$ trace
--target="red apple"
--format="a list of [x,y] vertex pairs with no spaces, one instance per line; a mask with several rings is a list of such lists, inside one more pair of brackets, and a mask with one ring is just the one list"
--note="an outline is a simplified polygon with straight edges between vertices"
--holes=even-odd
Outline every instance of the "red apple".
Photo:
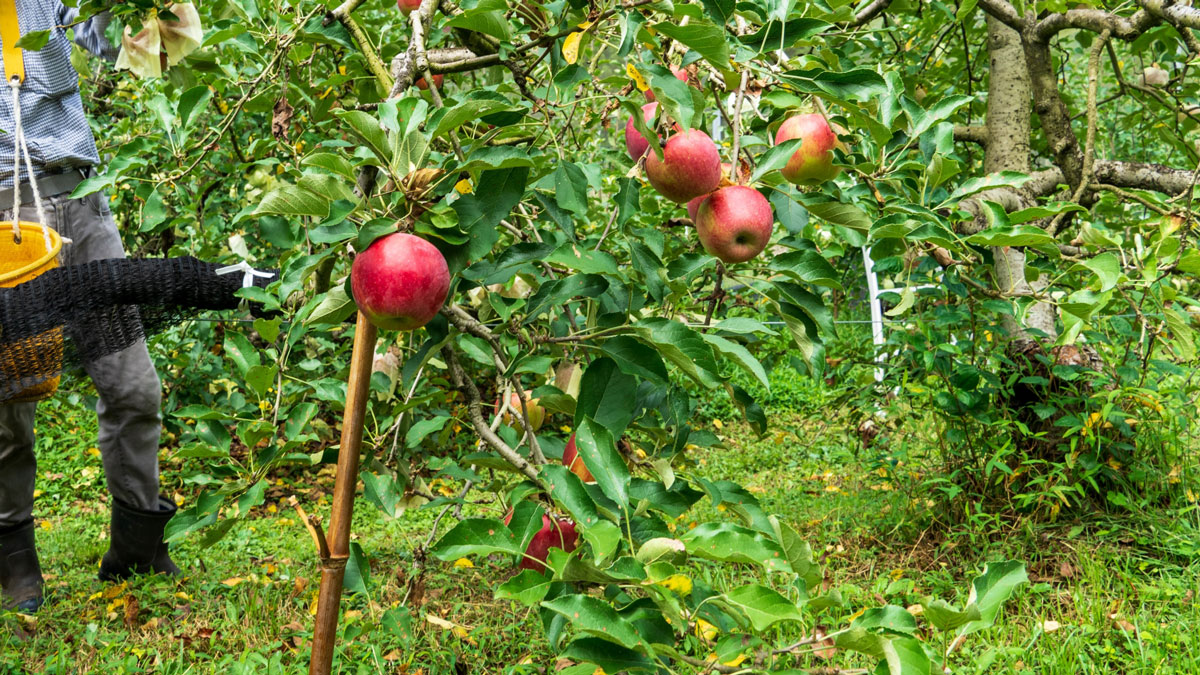
[[[518,568],[539,571],[545,568],[545,564],[550,548],[559,548],[569,553],[577,548],[578,544],[575,522],[565,518],[554,519],[548,514],[543,514],[543,527],[532,539],[526,550],[527,556],[523,556]],[[512,516],[511,509],[503,520],[506,526],[510,523]]]
[[412,330],[425,325],[439,312],[447,296],[450,284],[450,275],[446,261],[438,249],[423,239],[407,233],[395,233],[379,238],[354,258],[351,270],[351,285],[355,300],[359,308],[376,327],[387,330]]
[[[683,68],[679,68],[671,67],[670,70],[675,77],[681,81],[688,83],[689,81],[689,76],[687,71]],[[644,93],[647,101],[652,102],[656,101],[656,98],[651,89],[647,89]]]
[[[686,206],[686,209],[690,219],[695,222],[700,204],[712,193],[708,193],[697,197],[689,201]],[[722,179],[719,185],[722,187],[735,184],[731,181],[732,165],[728,163],[721,163],[722,173]]]
[[407,15],[420,8],[421,0],[397,0],[397,4],[398,8],[403,14]]
[[[637,131],[632,115],[627,122],[625,130],[625,139],[628,155],[635,161],[641,158],[649,148],[649,142]],[[642,106],[643,118],[646,124],[652,128],[657,108],[657,103],[648,103]],[[678,131],[682,128],[676,123],[673,127]]]
[[588,483],[595,482],[595,478],[578,454],[576,444],[575,435],[573,432],[567,443],[564,451],[562,460],[564,465],[573,473],[579,477],[583,482]]
[[841,146],[835,131],[821,114],[813,113],[794,116],[786,120],[778,129],[775,140],[776,145],[791,139],[802,138],[803,142],[781,171],[785,179],[794,184],[818,184],[835,178],[840,172],[840,167],[834,166],[832,148]]
[[[444,80],[444,75],[440,74],[435,74],[433,77],[433,81],[439,90],[442,88]],[[428,90],[429,88],[428,82],[423,77],[418,79],[415,83],[417,87],[423,90]]]
[[718,187],[721,179],[721,162],[717,147],[708,135],[701,131],[694,129],[672,135],[663,148],[663,159],[659,159],[657,154],[651,151],[646,154],[645,166],[647,178],[656,191],[675,203],[685,203],[694,198],[713,191]]
[[707,197],[699,207],[696,222],[697,232],[704,249],[726,263],[744,262],[757,256],[766,246],[770,239],[774,218],[770,204],[758,191],[746,186],[734,185],[719,189]]

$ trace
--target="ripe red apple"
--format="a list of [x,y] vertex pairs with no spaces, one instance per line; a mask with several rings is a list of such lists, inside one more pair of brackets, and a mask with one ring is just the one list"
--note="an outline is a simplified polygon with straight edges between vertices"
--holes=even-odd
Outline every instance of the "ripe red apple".
[[[625,130],[625,139],[628,155],[635,161],[641,158],[649,148],[649,142],[637,131],[632,115],[627,122]],[[652,123],[655,118],[658,103],[648,103],[642,106],[643,118],[647,125],[653,127]],[[678,131],[683,129],[676,123],[673,127]]]
[[595,478],[578,454],[575,435],[573,432],[567,443],[564,451],[562,460],[564,465],[573,473],[579,477],[583,482],[588,483],[595,482]]
[[[444,80],[444,75],[440,74],[435,74],[433,77],[433,81],[439,90],[442,88]],[[419,88],[423,90],[428,90],[429,88],[428,82],[422,77],[417,80],[415,84]]]
[[[526,550],[527,557],[523,556],[518,568],[539,571],[545,568],[545,564],[550,548],[559,548],[568,553],[574,550],[578,545],[575,522],[565,518],[554,519],[548,514],[543,514],[543,525],[541,529],[532,539]],[[510,523],[512,516],[511,509],[503,520],[506,526]]]
[[351,270],[351,285],[355,300],[359,308],[376,327],[387,330],[412,330],[425,325],[437,314],[446,299],[450,284],[450,275],[446,261],[438,249],[423,239],[407,233],[394,233],[377,239],[354,259]]
[[647,152],[645,163],[647,178],[656,191],[676,203],[683,203],[717,189],[721,179],[721,162],[717,147],[708,135],[701,131],[693,129],[673,135],[663,147],[663,157],[661,161],[655,152]]
[[[688,83],[689,81],[689,76],[687,71],[683,68],[670,67],[670,70],[675,77],[681,81]],[[656,101],[656,98],[651,89],[647,89],[644,93],[647,101],[652,102]]]
[[397,0],[397,4],[398,8],[403,14],[407,15],[420,8],[421,0]]
[[840,167],[834,166],[832,148],[841,146],[835,131],[821,114],[813,113],[794,116],[786,120],[778,129],[775,140],[776,145],[788,140],[799,138],[804,139],[801,145],[781,171],[785,179],[794,184],[818,184],[835,178],[840,172]]
[[734,185],[719,189],[707,197],[699,207],[696,222],[697,232],[704,249],[726,263],[742,262],[754,258],[765,248],[770,239],[774,218],[770,204],[758,191],[746,186]]
[[[689,201],[686,206],[686,209],[690,219],[695,222],[700,204],[712,193],[708,193],[697,197]],[[722,173],[722,179],[719,185],[721,187],[734,184],[731,179],[732,165],[728,163],[721,163]]]

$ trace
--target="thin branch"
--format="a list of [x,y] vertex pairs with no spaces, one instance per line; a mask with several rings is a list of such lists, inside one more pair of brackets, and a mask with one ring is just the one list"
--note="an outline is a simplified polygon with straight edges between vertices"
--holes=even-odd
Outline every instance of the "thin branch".
[[871,21],[888,8],[893,0],[873,0],[869,4],[857,13],[854,20],[848,26],[852,28],[857,28]]
[[986,146],[988,134],[987,127],[983,125],[970,126],[956,125],[953,130],[954,139],[958,141],[974,143],[979,145]]

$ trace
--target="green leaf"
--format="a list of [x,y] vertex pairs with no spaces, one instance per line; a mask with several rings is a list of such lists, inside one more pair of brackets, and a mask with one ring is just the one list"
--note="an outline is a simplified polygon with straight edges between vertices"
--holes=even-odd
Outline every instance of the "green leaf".
[[777,546],[760,534],[746,528],[729,523],[711,523],[704,523],[682,535],[682,539],[687,546],[689,554],[711,560],[759,564],[770,571],[789,571],[790,567]]
[[960,632],[961,635],[967,635],[992,626],[1003,604],[1017,587],[1028,582],[1024,564],[1016,561],[1003,561],[986,564],[983,573],[973,581],[968,604],[974,604],[978,607],[981,618],[965,625]]
[[368,558],[359,542],[350,542],[350,558],[347,562],[345,574],[345,587],[350,593],[367,594],[370,582],[370,567]]
[[581,479],[564,466],[552,464],[542,465],[540,473],[548,482],[550,489],[550,496],[557,505],[568,513],[584,531],[601,521],[596,504],[589,494]]
[[719,70],[728,70],[730,66],[730,56],[725,29],[706,20],[694,19],[685,26],[676,22],[664,21],[653,25],[653,29],[683,44],[699,53]]
[[274,365],[267,366],[261,365],[257,365],[250,368],[245,375],[246,382],[259,398],[265,397],[267,391],[275,382],[278,371],[278,367]]
[[972,194],[1000,187],[1018,187],[1031,179],[1028,175],[1019,172],[1005,171],[965,180],[942,204],[952,204]]
[[604,341],[599,349],[614,360],[623,373],[665,384],[668,380],[667,371],[662,359],[656,350],[628,336],[617,336]]
[[1007,226],[993,227],[975,234],[967,238],[967,242],[976,245],[996,247],[1012,246],[1033,248],[1054,257],[1060,256],[1055,239],[1044,230],[1035,226],[1025,225],[1017,226]]
[[619,615],[607,602],[587,595],[574,594],[541,603],[541,606],[564,617],[577,631],[618,644],[629,649],[646,649],[634,625]]
[[366,144],[385,166],[392,164],[393,156],[393,151],[386,132],[376,117],[363,111],[343,111],[338,115],[340,120],[348,126],[352,133],[366,143]]
[[712,349],[698,333],[677,321],[660,318],[642,320],[634,326],[635,334],[656,349],[661,356],[671,362],[685,374],[703,386],[712,388],[717,382],[718,367]]
[[435,139],[464,124],[473,120],[478,121],[480,117],[493,113],[519,111],[523,109],[506,102],[488,99],[468,99],[447,110],[440,119],[431,137]]
[[203,111],[211,97],[212,92],[207,85],[197,85],[180,95],[177,108],[181,128],[189,128],[193,115]]
[[768,518],[774,532],[776,540],[792,570],[796,574],[812,589],[817,588],[823,578],[819,567],[814,561],[811,546],[792,528],[777,517],[773,515]]
[[[580,675],[594,675],[596,671],[594,666],[599,666],[606,673],[657,672],[656,664],[644,656],[631,649],[615,645],[610,641],[593,638],[583,637],[575,640],[560,654],[561,658],[583,663],[579,671]],[[573,675],[564,670],[558,671],[559,675]]]
[[528,607],[536,606],[543,601],[551,586],[552,580],[544,574],[527,569],[496,588],[494,598],[499,599],[508,599],[516,601]]
[[309,314],[303,323],[310,324],[339,324],[356,312],[356,304],[348,297],[343,284],[339,283],[331,287],[314,310]]
[[515,556],[521,555],[523,551],[511,530],[498,520],[492,519],[470,518],[461,521],[441,538],[431,551],[440,560],[447,561],[473,555],[486,555],[497,553]]
[[901,638],[891,640],[883,644],[884,661],[887,665],[888,675],[930,675],[933,665],[922,644],[919,640],[912,638]]
[[1121,279],[1121,268],[1120,261],[1114,253],[1103,253],[1081,261],[1072,266],[1072,270],[1083,270],[1092,272],[1099,283],[1098,291],[1102,293],[1113,289]]
[[592,250],[574,243],[567,242],[544,259],[548,262],[557,264],[579,272],[594,274],[605,274],[616,275],[618,271],[618,264],[611,254],[601,251]]
[[595,297],[600,295],[608,289],[608,281],[602,276],[591,274],[577,274],[545,283],[528,300],[525,311],[527,324],[535,320],[543,313],[551,311],[554,307],[579,296],[586,297]]
[[972,621],[980,621],[982,617],[977,606],[973,604],[969,604],[961,611],[940,598],[926,603],[924,607],[924,616],[938,630],[947,631],[956,629]]
[[413,448],[420,444],[428,435],[442,430],[451,418],[445,415],[440,415],[430,419],[423,419],[418,421],[411,426],[405,436],[405,443],[407,448]]
[[522,550],[526,550],[534,536],[544,527],[546,510],[539,504],[532,500],[522,500],[514,505],[507,527],[515,536],[518,547]]
[[623,177],[618,180],[619,189],[615,199],[618,214],[614,225],[619,228],[625,225],[631,216],[640,211],[639,183],[629,177]]
[[738,608],[746,615],[755,631],[762,632],[781,621],[802,621],[803,617],[795,604],[773,589],[759,584],[749,584],[731,590],[724,595],[725,600],[731,605]]
[[868,232],[872,224],[872,219],[860,208],[852,204],[833,201],[820,201],[810,200],[804,202],[804,206],[811,215],[834,224],[843,226],[862,233]]
[[608,430],[589,417],[584,417],[578,423],[576,430],[576,444],[579,456],[595,478],[598,485],[603,493],[622,507],[628,507],[629,503],[628,491],[630,478],[628,467],[616,447],[613,435]]
[[900,302],[894,307],[883,314],[890,317],[900,316],[915,304],[916,294],[912,287],[905,287],[902,292]]
[[799,281],[841,290],[842,286],[837,279],[837,273],[827,260],[819,253],[813,250],[788,251],[769,260],[771,268],[785,273]]
[[261,361],[257,350],[244,335],[238,333],[228,334],[224,346],[226,355],[233,361],[241,375],[245,377],[251,368],[259,365]]
[[832,27],[832,24],[820,20],[805,18],[792,18],[786,21],[775,19],[770,20],[754,33],[738,36],[739,40],[746,45],[758,48],[762,51],[770,51],[795,47],[797,42],[811,38]]
[[759,381],[762,386],[769,392],[770,384],[763,366],[744,346],[720,336],[709,333],[700,333],[704,340],[714,347],[717,351],[729,358],[736,364]]
[[50,30],[37,30],[28,32],[17,40],[14,47],[29,51],[39,51],[47,44],[50,34]]
[[555,200],[558,206],[582,216],[586,214],[588,201],[587,192],[588,183],[586,176],[578,165],[570,162],[560,162],[552,175]]
[[864,628],[852,627],[836,636],[834,645],[838,648],[862,653],[875,658],[885,658],[885,647],[890,644],[891,639]]
[[799,150],[803,142],[803,138],[795,138],[784,142],[771,148],[761,155],[751,177],[751,183],[759,181],[762,177],[771,172],[783,168],[795,152]]
[[589,364],[582,377],[575,415],[575,425],[579,426],[587,418],[591,418],[609,431],[613,437],[620,437],[633,418],[636,401],[637,382],[634,377],[621,371],[617,363],[612,358],[600,358]]
[[452,206],[459,219],[459,227],[471,236],[468,246],[468,259],[474,262],[489,253],[499,238],[497,227],[500,223],[523,198],[530,169],[526,167],[483,171],[478,185],[473,193],[461,196]]
[[252,213],[253,215],[270,214],[276,214],[284,216],[310,216],[318,218],[325,218],[329,213],[331,200],[294,184],[282,184],[265,195]]
[[887,631],[906,634],[913,634],[917,629],[916,619],[904,608],[892,605],[883,607],[868,609],[851,623],[852,627],[881,629]]
[[870,69],[861,68],[844,72],[837,72],[818,69],[788,71],[779,77],[803,92],[814,94],[828,94],[839,99],[855,101],[867,101],[886,94],[886,84],[882,76]]
[[510,41],[512,36],[507,22],[502,12],[497,11],[468,11],[458,15],[447,21],[445,25],[452,28],[460,28],[488,35],[503,41]]
[[582,533],[584,538],[591,546],[596,564],[600,565],[614,553],[623,538],[621,530],[614,524],[606,520],[602,520],[583,530]]

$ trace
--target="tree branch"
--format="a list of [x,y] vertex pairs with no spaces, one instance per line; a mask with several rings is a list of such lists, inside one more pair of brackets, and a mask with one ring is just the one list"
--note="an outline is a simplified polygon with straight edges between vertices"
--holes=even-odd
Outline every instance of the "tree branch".
[[954,127],[953,136],[956,141],[969,142],[984,146],[987,145],[988,128],[983,125],[970,126],[958,125]]
[[1025,23],[1019,15],[1013,5],[1005,0],[979,0],[978,5],[989,15],[1003,23],[1014,30],[1021,32],[1025,27]]
[[857,13],[854,20],[848,26],[854,28],[859,27],[871,21],[888,8],[893,0],[873,0],[869,4]]

